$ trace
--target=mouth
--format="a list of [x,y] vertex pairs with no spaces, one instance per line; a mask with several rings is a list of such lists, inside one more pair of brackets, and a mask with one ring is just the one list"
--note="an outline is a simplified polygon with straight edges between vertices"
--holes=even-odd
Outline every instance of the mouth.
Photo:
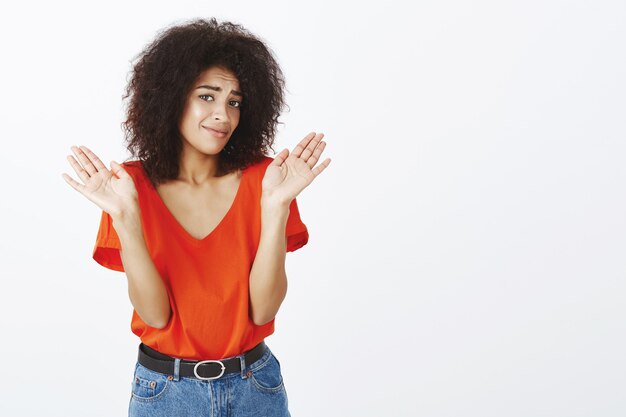
[[215,136],[222,138],[226,136],[227,135],[227,131],[213,129],[205,126],[201,126]]

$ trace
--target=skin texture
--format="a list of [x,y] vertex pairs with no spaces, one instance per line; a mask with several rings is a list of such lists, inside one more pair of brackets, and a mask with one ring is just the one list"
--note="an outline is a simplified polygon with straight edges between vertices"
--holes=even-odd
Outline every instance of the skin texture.
[[290,202],[320,174],[331,163],[329,158],[315,166],[326,144],[321,140],[324,134],[311,132],[289,153],[288,149],[283,149],[268,166],[262,182],[261,213],[261,238],[255,259],[250,274],[250,295],[252,319],[256,325],[266,324],[275,317],[286,294],[287,288],[287,278],[285,272],[286,239],[285,232]]
[[[178,127],[183,139],[178,180],[192,184],[199,184],[216,177],[219,157],[220,152],[228,142],[239,122],[240,116],[239,106],[243,100],[241,96],[234,95],[232,91],[240,91],[239,82],[233,73],[221,67],[211,67],[200,74],[187,98]],[[227,131],[226,137],[221,138],[208,131],[206,127]],[[202,85],[218,87],[223,91],[216,91],[202,87]]]
[[[239,90],[239,83],[233,73],[222,67],[211,67],[201,73],[187,97],[184,109],[178,125],[182,140],[182,149],[178,179],[160,185],[157,190],[166,205],[186,230],[196,238],[203,238],[216,226],[232,204],[241,176],[240,171],[217,177],[219,155],[239,123],[238,102],[246,99],[232,93]],[[112,160],[110,171],[93,152],[83,146],[71,148],[78,160],[70,155],[67,159],[83,184],[63,173],[64,180],[77,191],[111,215],[123,249],[120,253],[128,281],[130,299],[138,315],[150,326],[162,329],[169,321],[171,310],[164,284],[149,254],[144,240],[136,189],[133,180],[120,164]],[[318,164],[326,144],[321,133],[311,132],[298,143],[291,153],[285,147],[267,168],[262,183],[261,212],[262,225],[259,246],[250,274],[250,296],[251,318],[256,325],[266,324],[275,317],[286,294],[287,280],[285,269],[286,243],[285,231],[290,202],[330,164],[330,157]],[[210,127],[226,131],[225,138],[213,134],[205,128]],[[201,84],[220,87],[221,91],[198,88]]]
[[[213,67],[200,74],[187,97],[181,118],[178,124],[182,139],[182,148],[179,175],[177,179],[164,182],[155,188],[166,206],[182,227],[194,238],[201,239],[209,235],[225,215],[233,203],[241,178],[241,169],[227,175],[217,176],[219,155],[237,127],[240,117],[239,107],[243,98],[233,93],[239,91],[239,84],[236,77],[229,71],[220,67]],[[222,138],[211,133],[207,127],[226,131],[226,136]],[[222,91],[216,91],[202,86],[216,87]]]

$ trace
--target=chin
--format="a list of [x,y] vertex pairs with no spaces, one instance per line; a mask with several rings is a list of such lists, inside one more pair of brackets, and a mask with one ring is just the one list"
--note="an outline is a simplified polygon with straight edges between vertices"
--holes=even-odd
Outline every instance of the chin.
[[207,154],[214,155],[221,153],[224,148],[228,142],[229,141],[210,141],[208,142],[206,141],[198,148],[201,149],[203,153]]

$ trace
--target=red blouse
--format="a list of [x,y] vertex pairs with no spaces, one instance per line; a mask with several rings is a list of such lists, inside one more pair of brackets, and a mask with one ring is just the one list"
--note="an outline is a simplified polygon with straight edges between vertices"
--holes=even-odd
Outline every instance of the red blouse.
[[[259,244],[261,228],[261,183],[267,167],[274,159],[267,156],[260,162],[244,169],[235,198],[229,210],[210,234],[202,239],[196,239],[183,228],[166,206],[149,180],[139,160],[122,163],[134,181],[138,194],[145,240],[151,257],[165,284],[169,297],[172,315],[166,327],[159,329],[148,326],[133,309],[130,329],[147,345],[167,355],[194,360],[227,358],[249,350],[274,331],[274,320],[260,326],[255,325],[249,315],[249,275]],[[116,271],[124,271],[119,252],[121,245],[108,213],[103,210],[92,258],[103,266]],[[287,251],[295,251],[308,242],[308,229],[301,220],[296,200],[291,202],[286,228]]]

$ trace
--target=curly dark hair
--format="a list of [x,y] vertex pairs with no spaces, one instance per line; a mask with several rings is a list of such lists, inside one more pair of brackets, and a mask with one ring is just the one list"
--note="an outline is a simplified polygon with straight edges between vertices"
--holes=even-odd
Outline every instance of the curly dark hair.
[[215,18],[191,20],[183,24],[162,29],[155,40],[136,56],[131,79],[127,86],[123,100],[130,98],[127,108],[127,120],[122,123],[127,148],[135,158],[140,160],[153,185],[178,177],[182,141],[178,127],[186,99],[197,77],[209,67],[218,66],[225,68],[235,74],[245,98],[240,107],[240,122],[219,156],[218,175],[223,175],[261,161],[272,147],[281,110],[286,106],[284,99],[285,79],[271,49],[260,39],[238,24],[227,22],[219,23]]

